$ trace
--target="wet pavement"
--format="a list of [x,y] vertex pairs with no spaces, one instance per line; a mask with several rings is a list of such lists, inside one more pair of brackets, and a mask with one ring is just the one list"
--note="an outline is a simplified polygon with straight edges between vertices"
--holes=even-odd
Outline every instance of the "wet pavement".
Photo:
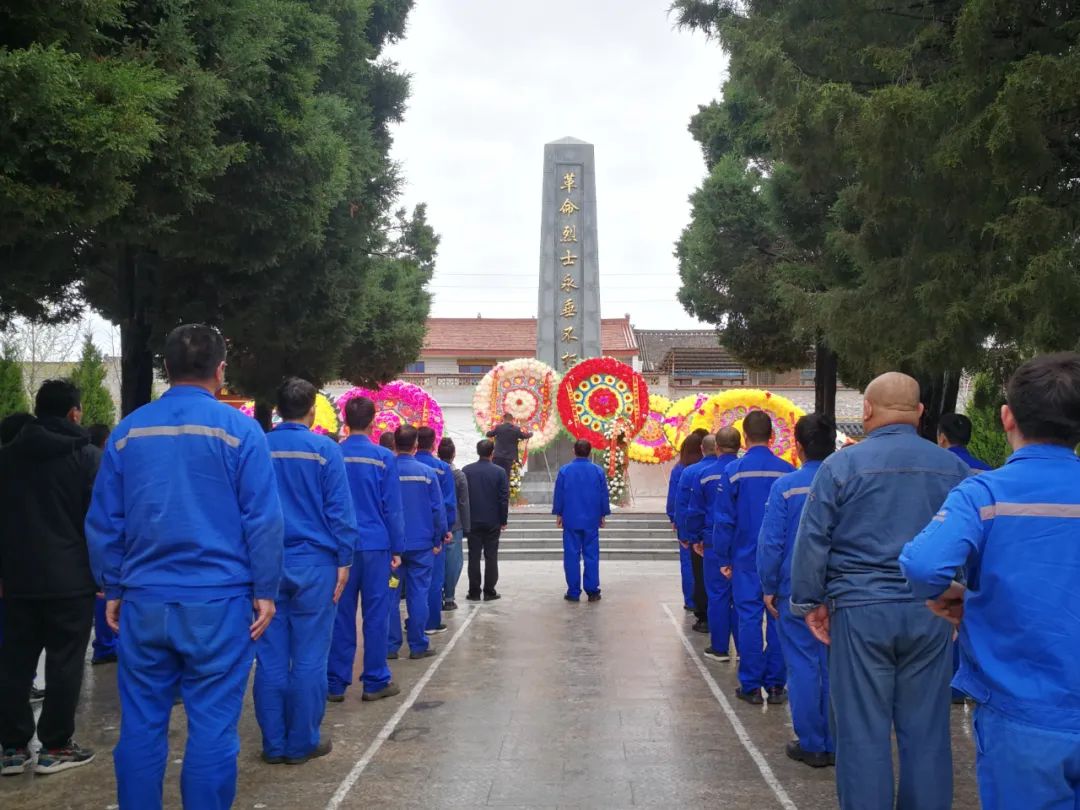
[[[241,723],[242,743],[237,808],[439,808],[448,807],[597,808],[835,808],[833,769],[814,770],[786,759],[782,749],[792,735],[787,707],[753,707],[734,701],[735,666],[701,659],[706,637],[692,632],[679,600],[677,562],[613,562],[602,565],[603,601],[565,603],[559,563],[514,561],[503,566],[502,601],[477,605],[460,598],[461,610],[445,615],[450,632],[432,638],[440,656],[420,661],[399,660],[393,668],[403,695],[373,704],[362,704],[358,687],[350,690],[345,703],[329,705],[323,729],[335,742],[330,756],[301,766],[269,766],[259,762],[259,735],[249,694]],[[116,806],[111,750],[117,739],[119,716],[114,667],[88,667],[76,739],[99,752],[95,763],[58,775],[9,777],[0,782],[0,808],[105,810]],[[955,808],[976,808],[969,716],[965,707],[953,707]],[[178,779],[185,735],[183,708],[174,708],[164,806],[180,808]]]

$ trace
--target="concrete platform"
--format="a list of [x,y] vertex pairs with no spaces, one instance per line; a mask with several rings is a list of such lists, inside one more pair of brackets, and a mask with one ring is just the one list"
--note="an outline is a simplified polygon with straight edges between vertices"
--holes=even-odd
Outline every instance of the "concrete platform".
[[[394,673],[403,690],[401,697],[365,705],[354,687],[343,704],[329,705],[323,729],[336,743],[332,755],[299,767],[263,765],[259,760],[260,739],[249,697],[241,723],[240,781],[236,807],[263,810],[492,807],[549,808],[700,808],[817,810],[836,806],[832,769],[813,770],[786,759],[782,748],[792,735],[786,707],[750,707],[734,700],[735,665],[707,662],[700,656],[705,637],[692,633],[679,601],[677,562],[603,564],[603,602],[565,603],[559,563],[513,561],[504,565],[500,602],[476,605],[460,600],[461,610],[447,615],[449,633],[433,638],[440,655],[430,660],[395,662]],[[76,739],[99,750],[95,764],[52,776],[10,777],[0,781],[0,807],[22,810],[107,810],[116,806],[111,750],[116,741],[119,717],[115,667],[88,667]],[[976,808],[969,716],[964,708],[953,707],[956,808]],[[185,732],[184,710],[174,708],[164,806],[180,808],[178,780]]]

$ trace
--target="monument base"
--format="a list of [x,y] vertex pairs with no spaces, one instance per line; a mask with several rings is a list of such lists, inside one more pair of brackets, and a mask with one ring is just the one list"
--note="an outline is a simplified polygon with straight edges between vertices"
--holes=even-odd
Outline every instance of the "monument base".
[[553,500],[554,485],[559,469],[574,459],[572,441],[562,436],[544,450],[530,453],[526,471],[522,478],[521,496],[528,504],[550,504]]

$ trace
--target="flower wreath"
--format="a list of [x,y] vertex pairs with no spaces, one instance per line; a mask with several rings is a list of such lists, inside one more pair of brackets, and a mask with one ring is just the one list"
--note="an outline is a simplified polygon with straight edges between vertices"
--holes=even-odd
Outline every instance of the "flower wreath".
[[[316,413],[312,431],[321,435],[330,435],[338,433],[340,426],[332,399],[326,394],[319,392],[316,398]],[[240,406],[240,411],[246,415],[254,418],[255,412],[255,401],[249,400]],[[277,426],[283,421],[275,408],[272,414],[272,426]]]
[[440,441],[444,430],[444,420],[441,408],[436,400],[420,386],[402,381],[393,381],[375,390],[358,387],[350,389],[337,398],[337,404],[343,423],[347,402],[362,395],[374,401],[376,408],[376,415],[372,426],[373,439],[377,442],[383,432],[392,432],[405,423],[418,427],[428,426],[434,429],[436,444]]
[[501,422],[505,413],[510,413],[517,424],[533,434],[527,443],[527,450],[531,452],[544,449],[558,436],[561,426],[555,401],[559,382],[559,374],[548,365],[536,359],[522,358],[498,364],[485,375],[477,386],[473,401],[473,412],[478,428],[485,434]]
[[655,464],[669,461],[674,457],[675,451],[665,431],[665,415],[672,403],[667,397],[657,394],[649,394],[649,410],[644,426],[629,445],[628,455],[630,460],[641,463]]
[[632,429],[630,421],[624,418],[619,418],[606,423],[603,428],[605,440],[603,447],[602,460],[608,488],[609,502],[622,505],[627,493],[628,440],[626,433]]
[[774,453],[795,465],[799,463],[795,447],[794,432],[795,423],[805,413],[788,398],[767,391],[754,389],[734,389],[711,396],[699,409],[691,421],[690,429],[704,428],[713,433],[724,427],[734,427],[742,431],[742,422],[749,411],[760,410],[770,415],[773,425],[773,438],[769,446]]
[[648,387],[643,377],[629,366],[609,357],[585,359],[570,369],[559,386],[557,400],[560,417],[568,432],[576,438],[588,440],[594,447],[602,447],[606,442],[604,426],[619,419],[626,420],[626,437],[628,441],[640,432],[648,416]]
[[664,414],[663,427],[667,438],[675,453],[681,450],[681,446],[686,438],[693,430],[691,423],[709,397],[703,394],[692,394],[683,397],[671,404]]

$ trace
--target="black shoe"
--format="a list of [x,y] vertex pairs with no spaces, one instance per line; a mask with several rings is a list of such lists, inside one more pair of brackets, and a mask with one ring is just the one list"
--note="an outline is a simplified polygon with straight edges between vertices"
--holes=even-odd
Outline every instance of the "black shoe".
[[485,593],[483,597],[484,601],[495,601],[502,598],[501,594],[494,592]]
[[418,652],[410,652],[409,659],[412,660],[416,660],[433,657],[437,654],[435,650],[429,647],[428,649]]
[[286,760],[284,756],[270,756],[264,750],[260,755],[263,763],[270,765],[276,765],[283,764]]
[[117,663],[118,659],[116,654],[115,653],[96,658],[92,658],[91,663],[92,666],[96,666]]
[[694,612],[695,608],[691,606],[687,605],[684,604],[684,611],[689,612]]
[[704,650],[705,657],[724,663],[731,661],[730,655],[725,651],[718,651],[710,646]]
[[398,660],[399,656],[399,652],[395,650],[393,651],[389,651],[387,655],[387,660]]
[[697,620],[692,627],[692,630],[696,632],[705,634],[709,633],[709,626],[707,620]]
[[285,758],[285,764],[294,765],[298,765],[303,764],[313,759],[319,758],[328,755],[332,750],[332,741],[329,739],[320,739],[320,741],[314,750],[305,756],[297,758]]
[[95,759],[93,750],[83,748],[73,741],[69,741],[65,746],[55,749],[43,749],[39,752],[35,772],[39,774],[52,774],[89,764]]
[[580,596],[572,596],[569,594],[565,594],[563,598],[567,601],[576,603],[580,601]]
[[588,602],[597,602],[601,600],[601,594],[598,592],[594,593],[588,594]]
[[451,600],[452,601],[444,601],[441,609],[445,612],[449,612],[457,610],[458,606],[456,602]]
[[759,706],[765,704],[759,689],[745,691],[738,687],[735,692],[735,696],[739,699],[752,705]]
[[771,705],[782,705],[787,702],[787,694],[784,687],[769,687],[767,690],[767,702]]
[[437,628],[425,630],[425,634],[430,635],[435,634],[439,634],[447,632],[447,625],[441,623]]
[[476,602],[481,601],[481,595],[477,593],[476,594],[472,593],[468,593],[466,597],[467,601]]
[[827,752],[808,752],[801,748],[800,744],[797,740],[788,743],[785,750],[787,756],[791,759],[805,764],[814,768],[823,768],[831,765],[835,765],[835,755]]
[[400,688],[395,682],[391,681],[387,686],[380,690],[373,692],[363,692],[362,697],[362,701],[367,702],[377,701],[386,698],[392,697],[400,694]]
[[327,697],[327,701],[331,703],[343,703],[345,700],[345,694],[343,693],[340,694],[328,693]]

